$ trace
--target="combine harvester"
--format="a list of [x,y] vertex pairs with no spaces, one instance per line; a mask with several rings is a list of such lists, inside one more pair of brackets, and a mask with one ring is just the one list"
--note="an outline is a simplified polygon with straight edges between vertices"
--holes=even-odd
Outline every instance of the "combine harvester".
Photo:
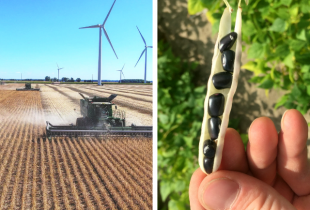
[[31,88],[31,83],[25,83],[25,88],[18,88],[15,90],[20,91],[40,91],[40,88]]
[[[84,98],[80,100],[80,111],[83,118],[77,118],[76,122],[76,126],[53,126],[50,122],[46,121],[46,133],[48,137],[53,136],[99,136],[103,135],[124,136],[143,136],[152,137],[152,126],[136,126],[133,124],[130,126],[126,126],[125,119],[125,111],[121,110],[118,110],[116,105],[111,102],[117,95],[113,94],[106,98],[94,96],[95,97],[85,97],[82,93],[78,93]],[[115,105],[115,109],[113,111],[112,106]]]

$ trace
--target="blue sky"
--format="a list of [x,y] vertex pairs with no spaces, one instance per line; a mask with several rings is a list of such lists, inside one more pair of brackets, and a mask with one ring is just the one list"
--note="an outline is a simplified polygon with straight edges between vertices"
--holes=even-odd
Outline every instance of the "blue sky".
[[[8,1],[0,0],[0,78],[9,79],[20,79],[22,73],[24,79],[42,79],[46,76],[57,77],[57,64],[65,69],[60,70],[60,78],[65,77],[86,79],[97,78],[98,73],[99,29],[78,29],[86,26],[102,24],[114,0],[94,0],[90,1],[72,0],[63,1],[57,0],[52,1],[14,0]],[[105,27],[119,59],[117,59],[103,33],[102,36],[102,80],[119,80],[119,71],[126,62],[123,72],[126,79],[144,79],[144,66],[145,60],[143,56],[136,67],[134,67],[144,48],[144,44],[136,26],[138,26],[148,45],[152,45],[153,41],[152,0],[117,0],[107,21]],[[148,48],[147,59],[147,80],[153,80],[152,60],[154,48]]]

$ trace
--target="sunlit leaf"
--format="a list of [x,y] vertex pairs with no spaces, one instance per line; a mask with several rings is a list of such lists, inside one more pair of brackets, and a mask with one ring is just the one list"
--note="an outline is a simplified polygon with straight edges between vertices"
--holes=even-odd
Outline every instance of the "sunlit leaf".
[[286,29],[286,24],[284,20],[280,18],[277,18],[273,23],[271,27],[270,26],[269,30],[281,33],[285,31]]

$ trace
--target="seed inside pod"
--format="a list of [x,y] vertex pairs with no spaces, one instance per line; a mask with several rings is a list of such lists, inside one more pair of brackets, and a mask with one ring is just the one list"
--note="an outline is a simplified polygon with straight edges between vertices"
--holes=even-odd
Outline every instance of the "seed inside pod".
[[210,158],[204,157],[203,163],[205,171],[209,174],[212,173],[213,166],[214,160],[214,158]]
[[217,94],[214,94],[209,97],[208,106],[208,112],[211,117],[217,117],[222,115],[224,111],[224,104],[225,100],[224,95],[220,93],[215,93]]
[[232,79],[232,74],[228,72],[219,72],[221,73],[214,74],[212,78],[212,82],[213,82],[215,88],[218,89],[222,89],[229,88],[231,87]]
[[222,38],[219,42],[219,49],[222,54],[223,52],[224,51],[228,50],[232,47],[235,42],[237,38],[237,34],[236,32],[232,32],[228,34]]
[[217,117],[211,117],[208,121],[208,130],[211,140],[214,140],[218,138],[218,136],[220,129],[221,119]]
[[228,51],[224,51],[221,57],[221,58],[223,69],[229,72],[233,72],[235,56],[235,52],[231,50],[226,50]]
[[213,159],[211,158],[214,158],[216,150],[216,143],[214,141],[210,140],[206,140],[205,142],[204,140],[203,152],[205,156],[205,157]]

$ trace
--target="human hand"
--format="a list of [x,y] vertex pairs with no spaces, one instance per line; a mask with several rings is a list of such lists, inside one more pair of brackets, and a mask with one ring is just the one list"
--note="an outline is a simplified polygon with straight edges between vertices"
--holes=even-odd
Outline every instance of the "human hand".
[[238,132],[233,129],[227,129],[223,151],[222,161],[218,171],[209,175],[204,174],[200,169],[197,169],[192,176],[189,189],[190,205],[192,210],[199,210],[210,209],[214,210],[227,209],[235,209],[240,210],[247,209],[251,210],[256,209],[295,209],[302,210],[310,209],[310,163],[307,157],[307,148],[308,126],[303,116],[296,110],[289,110],[283,114],[281,122],[281,132],[278,134],[272,121],[266,117],[262,117],[254,120],[249,129],[249,141],[246,152]]

